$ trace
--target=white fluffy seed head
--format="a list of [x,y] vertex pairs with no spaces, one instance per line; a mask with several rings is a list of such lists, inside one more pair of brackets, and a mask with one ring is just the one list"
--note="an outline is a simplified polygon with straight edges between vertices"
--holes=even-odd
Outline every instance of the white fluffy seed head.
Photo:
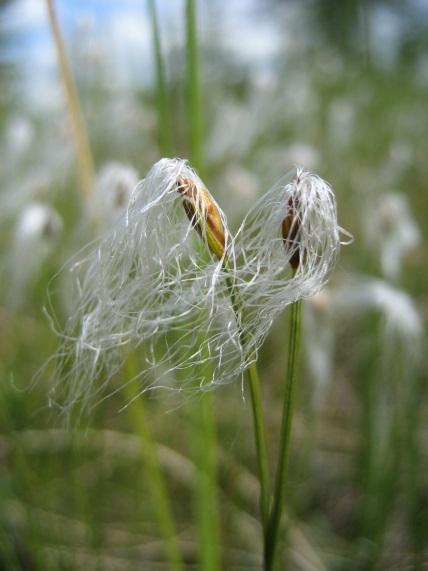
[[[125,215],[85,258],[72,268],[76,277],[76,307],[64,333],[64,346],[61,354],[72,363],[68,377],[55,387],[52,398],[68,408],[78,403],[82,409],[88,409],[108,391],[112,392],[111,380],[121,368],[128,352],[144,344],[145,367],[141,374],[141,390],[161,387],[180,388],[184,385],[207,385],[224,382],[236,371],[236,361],[240,362],[235,325],[224,282],[223,255],[234,261],[225,216],[194,171],[182,160],[161,159],[150,171],[146,177],[133,191]],[[198,201],[194,205],[195,219],[185,208],[185,198],[181,192],[183,181],[199,192],[203,190],[203,207],[209,205],[210,212],[215,211],[216,222],[222,225],[224,245],[223,254],[208,248],[201,238],[208,238],[207,212]],[[207,379],[198,365],[211,363],[212,377]],[[183,381],[172,378],[180,370]]]
[[382,270],[385,276],[390,279],[395,279],[399,277],[404,257],[420,243],[420,230],[412,216],[406,196],[398,193],[388,193],[383,196],[379,207],[380,221],[380,229],[381,235],[379,244]]
[[102,167],[97,176],[95,190],[91,206],[93,210],[93,218],[99,220],[104,226],[113,223],[123,214],[127,207],[132,192],[137,184],[139,179],[137,171],[130,165],[118,162],[109,162]]
[[340,286],[331,291],[330,305],[332,313],[339,317],[346,316],[357,316],[370,309],[378,311],[382,317],[382,333],[385,347],[393,345],[398,339],[405,349],[405,353],[408,358],[417,355],[420,349],[423,332],[423,327],[421,318],[413,300],[406,292],[393,287],[385,281],[362,277],[356,279],[351,283]]
[[15,305],[19,305],[23,302],[29,282],[37,276],[47,258],[54,248],[61,233],[63,224],[60,216],[51,206],[40,202],[33,202],[25,207],[18,220],[15,228],[9,263],[9,273],[8,277],[10,300]]
[[335,198],[330,186],[318,176],[297,168],[284,177],[259,200],[245,218],[237,234],[235,245],[237,265],[235,283],[245,309],[245,321],[251,334],[249,350],[260,347],[274,319],[285,307],[299,299],[313,296],[323,287],[335,263],[340,247],[340,229],[338,225]]
[[[323,285],[334,264],[340,244],[334,196],[328,184],[318,177],[300,169],[283,179],[262,197],[246,217],[235,238],[230,237],[225,216],[200,179],[183,160],[162,159],[150,171],[147,176],[133,191],[125,215],[85,258],[73,266],[77,287],[76,307],[64,333],[64,345],[60,355],[61,383],[54,388],[52,399],[68,409],[77,404],[83,411],[116,390],[111,382],[123,365],[128,352],[142,346],[140,352],[145,362],[138,376],[142,391],[160,388],[196,390],[210,388],[239,378],[260,347],[274,319],[283,308],[300,298],[314,295]],[[232,309],[231,292],[236,300]]]

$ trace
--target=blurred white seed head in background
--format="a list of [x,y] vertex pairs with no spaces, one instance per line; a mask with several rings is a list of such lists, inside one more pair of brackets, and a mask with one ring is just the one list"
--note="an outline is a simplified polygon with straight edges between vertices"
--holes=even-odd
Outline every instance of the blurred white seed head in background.
[[23,116],[14,116],[9,119],[6,128],[5,139],[6,151],[11,158],[15,159],[17,156],[20,157],[28,151],[34,139],[35,134],[34,132],[34,128],[30,120]]
[[[337,325],[346,322],[351,331],[356,320],[369,312],[376,312],[380,317],[381,354],[389,385],[391,383],[392,369],[398,372],[399,380],[410,379],[419,361],[422,346],[423,326],[422,320],[414,300],[405,292],[393,287],[384,281],[361,276],[351,278],[345,283],[331,287],[325,288],[305,305],[304,322],[304,339],[303,343],[309,372],[315,383],[314,402],[318,404],[334,379],[335,348],[337,344]],[[373,341],[379,334],[377,329],[370,333]],[[404,367],[401,372],[400,365]]]
[[377,204],[373,209],[367,209],[364,220],[366,241],[369,248],[375,248],[379,256],[382,273],[387,279],[396,280],[400,275],[404,259],[420,242],[420,231],[410,211],[407,198],[404,194],[396,192],[389,192],[381,195]]
[[354,279],[351,283],[336,288],[330,291],[330,304],[331,310],[337,317],[344,316],[360,316],[362,311],[373,310],[378,311],[382,317],[382,331],[386,346],[392,341],[400,341],[405,351],[407,357],[417,356],[421,346],[421,339],[423,332],[423,327],[421,318],[413,300],[406,292],[393,287],[385,281],[367,278]]
[[62,231],[62,219],[54,209],[45,203],[35,202],[25,207],[18,220],[14,231],[8,271],[9,297],[13,305],[18,306],[23,303],[31,281],[37,278],[44,263],[52,252]]
[[108,226],[119,218],[126,210],[132,192],[139,180],[137,171],[130,165],[118,162],[108,162],[100,170],[96,179],[95,192],[92,201],[91,207],[93,211],[94,218],[101,221],[103,226]]

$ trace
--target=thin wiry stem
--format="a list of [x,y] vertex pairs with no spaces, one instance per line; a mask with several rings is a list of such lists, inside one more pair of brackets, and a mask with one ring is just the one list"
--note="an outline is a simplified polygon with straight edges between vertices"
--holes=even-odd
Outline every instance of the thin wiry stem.
[[168,94],[165,73],[164,61],[163,61],[159,27],[157,15],[156,0],[148,0],[148,7],[151,20],[154,53],[155,57],[156,85],[156,98],[158,118],[158,122],[159,144],[161,155],[168,156],[172,156],[172,136],[171,121],[168,100]]
[[71,127],[75,143],[78,165],[78,171],[80,179],[81,189],[85,199],[87,201],[94,191],[95,171],[87,133],[82,115],[77,92],[67,57],[65,48],[54,6],[54,0],[46,0],[47,4],[50,25],[57,54],[59,69],[64,87]]
[[190,131],[190,159],[196,170],[203,174],[202,170],[203,164],[202,148],[203,138],[201,97],[199,77],[199,60],[197,36],[196,11],[196,0],[187,0],[186,7],[187,41],[187,55],[188,77],[187,89],[188,91],[188,107]]
[[[251,363],[247,370],[247,374],[250,390],[252,413],[259,475],[260,487],[260,506],[263,530],[265,542],[268,526],[270,506],[269,475],[269,467],[265,426],[263,413],[262,396],[256,356],[250,359]],[[241,303],[236,293],[232,279],[229,275],[227,281],[228,290],[238,327],[241,343],[246,345],[246,334],[244,325],[242,323],[242,310]]]
[[283,407],[281,430],[273,504],[266,537],[265,554],[265,570],[270,571],[274,568],[275,556],[278,540],[281,517],[284,505],[287,480],[287,469],[291,437],[291,432],[295,401],[296,386],[300,348],[301,314],[301,301],[299,300],[293,304],[291,309],[287,375]]
[[262,407],[262,399],[260,381],[256,361],[249,366],[247,373],[250,390],[255,440],[260,482],[260,505],[264,535],[266,537],[269,515],[270,502],[268,457],[266,439],[266,432]]
[[156,445],[151,433],[144,404],[144,397],[140,395],[133,381],[138,375],[138,369],[135,354],[129,354],[125,366],[127,381],[123,385],[126,398],[129,402],[128,407],[134,430],[141,440],[141,450],[144,461],[152,506],[164,543],[166,555],[173,571],[184,571],[184,565],[177,538],[169,501],[157,454]]
[[192,442],[194,449],[194,458],[197,469],[195,507],[198,524],[198,535],[200,562],[200,568],[209,571],[216,571],[221,568],[219,550],[219,525],[217,477],[216,433],[215,418],[213,414],[214,404],[214,395],[208,392],[203,394],[191,404]]

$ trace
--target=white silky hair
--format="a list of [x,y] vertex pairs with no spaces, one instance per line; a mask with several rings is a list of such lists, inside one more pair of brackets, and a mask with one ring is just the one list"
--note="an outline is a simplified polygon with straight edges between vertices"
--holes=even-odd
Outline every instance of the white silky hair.
[[[341,243],[340,237],[341,229],[338,225],[336,203],[332,189],[323,179],[300,168],[291,171],[260,198],[245,218],[235,238],[235,250],[237,265],[235,269],[235,286],[244,309],[244,319],[249,336],[246,351],[249,355],[261,346],[274,320],[283,309],[297,300],[313,296],[322,288],[335,264]],[[295,209],[293,224],[298,224],[299,228],[296,240],[287,243],[282,236],[282,222],[289,213],[290,203]],[[298,249],[300,262],[294,274],[290,262]]]
[[[132,192],[126,213],[83,259],[70,268],[75,275],[77,290],[76,307],[63,334],[64,342],[59,355],[59,373],[68,370],[52,389],[52,401],[68,410],[77,405],[88,412],[96,403],[120,389],[112,380],[124,365],[129,352],[141,346],[144,366],[135,379],[139,382],[140,392],[162,389],[194,392],[238,379],[257,354],[276,316],[287,306],[299,299],[314,295],[321,289],[334,265],[340,246],[340,229],[337,223],[335,198],[329,185],[318,177],[298,168],[282,179],[259,200],[246,217],[234,238],[229,233],[225,215],[211,196],[212,204],[219,213],[225,236],[224,257],[218,260],[201,238],[205,233],[203,217],[189,221],[177,183],[186,178],[199,189],[206,187],[184,160],[163,159],[154,165],[146,177]],[[299,226],[298,239],[290,245],[283,242],[282,226],[290,199],[295,201]],[[297,247],[300,254],[300,263],[296,273],[292,273],[289,263]],[[231,293],[237,301],[232,308]],[[196,199],[195,212],[199,210]]]
[[[64,333],[64,343],[59,355],[61,372],[69,361],[71,369],[56,385],[51,394],[52,401],[70,410],[76,403],[82,409],[88,409],[107,394],[115,391],[111,381],[123,366],[129,352],[144,344],[144,367],[139,376],[141,390],[208,387],[227,381],[236,371],[240,361],[234,316],[228,299],[224,276],[223,262],[210,253],[186,215],[176,181],[181,177],[189,179],[199,188],[205,186],[185,161],[178,159],[163,159],[154,165],[146,177],[133,191],[126,213],[111,230],[100,239],[93,250],[82,260],[70,268],[75,275],[77,296],[75,308]],[[212,198],[221,218],[225,234],[225,250],[232,261],[233,253],[229,247],[231,242],[224,214]]]

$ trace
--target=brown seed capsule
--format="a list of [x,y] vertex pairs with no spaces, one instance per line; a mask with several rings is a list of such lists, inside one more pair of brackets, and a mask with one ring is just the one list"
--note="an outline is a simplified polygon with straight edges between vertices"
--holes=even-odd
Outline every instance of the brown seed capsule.
[[299,267],[300,261],[300,250],[299,246],[301,225],[301,221],[299,213],[299,201],[297,197],[290,196],[287,205],[287,213],[282,223],[282,235],[285,247],[293,252],[290,258],[290,264],[294,271]]
[[215,204],[209,192],[204,187],[198,187],[191,179],[183,177],[179,177],[177,181],[177,189],[183,198],[183,206],[187,216],[196,230],[205,241],[210,249],[219,259],[223,257],[225,246],[225,235],[223,223],[218,208]]

